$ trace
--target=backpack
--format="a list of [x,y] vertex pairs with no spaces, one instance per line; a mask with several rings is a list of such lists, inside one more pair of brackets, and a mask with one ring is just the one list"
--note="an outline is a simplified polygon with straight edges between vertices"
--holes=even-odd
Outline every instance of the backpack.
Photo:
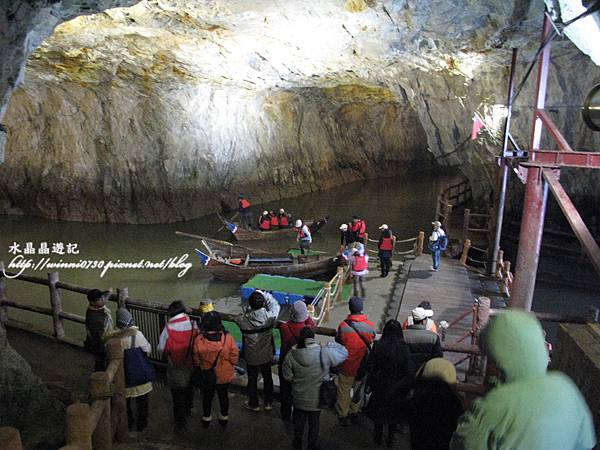
[[155,380],[155,371],[146,354],[141,348],[135,346],[135,334],[131,338],[131,348],[124,350],[123,360],[125,376],[126,387],[132,387],[141,385]]
[[446,251],[448,246],[448,238],[447,234],[445,234],[439,238],[439,243],[438,241],[439,249],[442,251]]

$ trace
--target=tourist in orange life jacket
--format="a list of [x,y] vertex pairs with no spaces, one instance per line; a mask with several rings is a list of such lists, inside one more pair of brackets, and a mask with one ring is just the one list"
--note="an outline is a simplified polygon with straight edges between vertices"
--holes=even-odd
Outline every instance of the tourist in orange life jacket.
[[168,321],[160,336],[157,351],[167,357],[167,382],[171,389],[173,401],[173,410],[175,422],[175,433],[185,432],[187,419],[191,414],[191,410],[193,406],[193,388],[190,383],[190,379],[193,365],[192,354],[194,337],[197,333],[197,329],[186,313],[186,307],[182,301],[176,300],[170,304],[167,311]]
[[265,209],[259,219],[258,224],[258,228],[262,231],[269,231],[271,228],[271,222],[269,213]]
[[350,229],[349,225],[344,223],[339,227],[340,231],[340,245],[342,249],[353,243],[357,241],[358,237],[358,234]]
[[241,193],[238,198],[238,204],[239,206],[238,211],[240,216],[242,228],[251,229],[252,227],[252,213],[250,209],[250,203]]
[[355,233],[356,233],[357,237],[356,241],[363,243],[365,242],[366,234],[366,222],[362,219],[355,215],[352,219],[350,226],[350,230]]
[[391,260],[395,242],[395,238],[392,233],[387,224],[382,224],[379,228],[381,231],[378,244],[378,255],[380,259],[381,273],[380,277],[385,277],[388,275],[392,265]]
[[278,215],[279,219],[279,228],[288,228],[290,225],[290,219],[291,215],[287,214],[283,208],[281,208]]
[[360,288],[360,296],[364,298],[365,296],[365,290],[364,286],[363,279],[368,273],[368,256],[363,252],[358,249],[354,249],[352,254],[350,255],[349,259],[352,269],[352,273],[354,280],[354,296],[359,296],[358,292]]
[[279,219],[278,215],[275,214],[274,211],[271,211],[270,214],[270,223],[271,229],[274,229],[279,228]]
[[298,231],[297,238],[298,243],[299,241],[299,247],[302,255],[304,255],[306,250],[310,250],[310,247],[312,243],[312,236],[308,226],[298,219],[295,223],[295,227]]

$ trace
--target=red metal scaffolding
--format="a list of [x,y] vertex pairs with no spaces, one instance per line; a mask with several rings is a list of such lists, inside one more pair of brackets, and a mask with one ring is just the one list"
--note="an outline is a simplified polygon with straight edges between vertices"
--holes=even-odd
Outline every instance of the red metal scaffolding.
[[[551,46],[549,39],[552,29],[551,19],[545,14],[542,37],[543,50],[538,57],[538,71],[535,108],[528,161],[520,164],[522,169],[527,171],[525,196],[520,231],[516,273],[510,306],[531,310],[544,224],[544,218],[549,188],[579,240],[584,251],[589,258],[595,270],[600,274],[600,249],[562,186],[560,182],[560,169],[564,167],[600,169],[600,152],[574,151],[544,108],[545,106]],[[539,149],[544,128],[556,143],[559,150],[555,151]]]

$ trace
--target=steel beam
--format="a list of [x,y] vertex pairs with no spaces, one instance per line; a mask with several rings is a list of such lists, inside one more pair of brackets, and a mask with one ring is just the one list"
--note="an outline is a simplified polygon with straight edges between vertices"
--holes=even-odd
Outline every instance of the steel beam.
[[[541,135],[543,127],[542,119],[538,117],[537,110],[543,110],[545,105],[548,74],[549,69],[551,44],[547,43],[540,56],[538,62],[539,66],[538,70],[536,95],[534,115],[534,121],[532,129],[531,145],[530,146],[531,150],[540,149]],[[552,23],[547,14],[544,14],[543,29],[541,43],[545,43],[552,30]]]
[[571,201],[568,195],[563,188],[559,180],[550,169],[543,169],[543,176],[549,186],[561,209],[565,215],[574,232],[597,273],[600,274],[600,248],[579,214],[577,210]]
[[538,109],[535,116],[542,120],[543,124],[551,135],[561,151],[568,152],[573,152],[573,150],[564,137],[560,131],[555,123],[550,116],[546,111],[542,109]]
[[530,162],[524,164],[526,165],[530,164],[533,165],[559,167],[574,167],[581,168],[600,169],[600,152],[577,152],[573,151],[569,152],[545,150],[534,150],[530,152]]
[[527,180],[520,232],[516,271],[513,287],[514,292],[511,298],[510,307],[531,310],[537,272],[547,199],[547,186],[542,176],[542,169],[538,167],[529,167],[527,173]]

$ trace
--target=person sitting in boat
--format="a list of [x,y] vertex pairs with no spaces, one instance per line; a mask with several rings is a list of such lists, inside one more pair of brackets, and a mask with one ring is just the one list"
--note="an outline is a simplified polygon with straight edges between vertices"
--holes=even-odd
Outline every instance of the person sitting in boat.
[[275,211],[270,211],[270,225],[271,229],[275,229],[279,228],[279,219],[278,215],[273,212]]
[[260,217],[258,222],[258,226],[259,230],[264,231],[269,231],[271,228],[271,224],[269,212],[265,210]]
[[353,243],[357,241],[358,235],[350,229],[349,225],[344,223],[339,227],[340,231],[340,245],[342,249],[346,248]]
[[239,205],[238,212],[240,216],[242,228],[248,229],[252,229],[252,212],[250,209],[250,203],[241,193],[238,198],[238,203]]
[[311,233],[307,225],[303,224],[302,220],[298,219],[295,223],[295,227],[298,231],[297,238],[298,243],[299,241],[299,248],[302,255],[304,255],[306,250],[310,250],[310,247],[312,243],[312,238]]
[[286,212],[282,207],[279,211],[278,215],[279,221],[279,228],[288,228],[290,225],[291,219],[291,215],[287,213]]
[[366,223],[363,219],[359,218],[356,214],[352,219],[350,226],[350,230],[357,235],[357,241],[363,243],[365,242],[366,234]]

